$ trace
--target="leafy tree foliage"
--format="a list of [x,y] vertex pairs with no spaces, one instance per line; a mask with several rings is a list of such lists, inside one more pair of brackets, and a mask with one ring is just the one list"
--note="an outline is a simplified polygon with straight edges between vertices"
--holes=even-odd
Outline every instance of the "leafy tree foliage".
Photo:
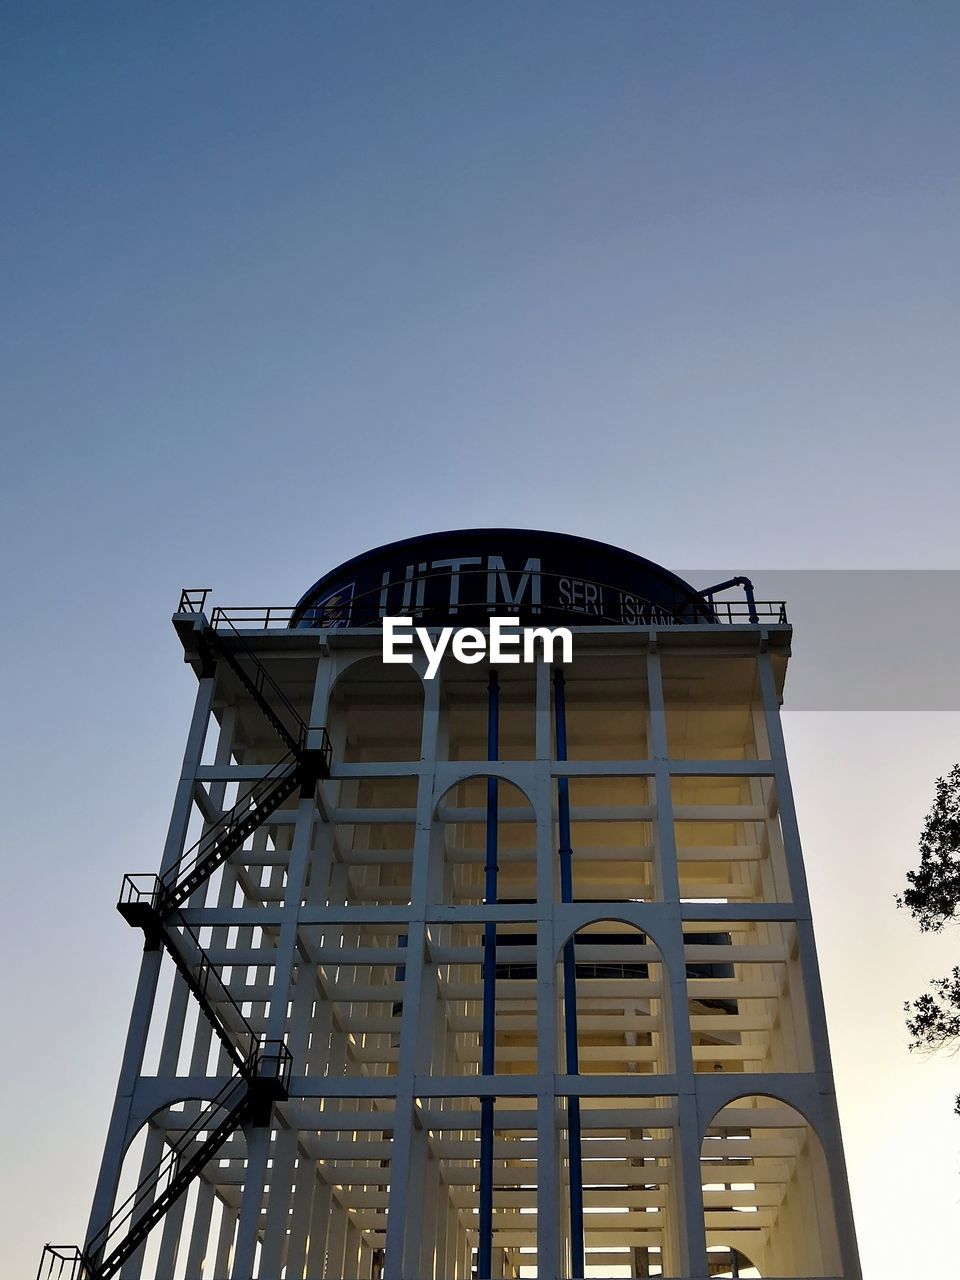
[[947,777],[938,779],[934,804],[926,818],[919,845],[921,860],[918,870],[907,872],[908,887],[898,899],[898,905],[907,907],[918,921],[922,930],[939,932],[954,917],[960,898],[960,764],[956,764]]
[[[926,817],[919,845],[920,863],[918,869],[907,873],[908,888],[897,899],[898,906],[907,907],[924,931],[940,932],[946,924],[956,919],[960,896],[960,764],[956,764],[945,778],[938,778],[934,803]],[[960,1049],[960,969],[958,965],[947,977],[931,981],[932,992],[905,1003],[906,1025],[912,1037],[911,1049],[935,1049],[947,1044]],[[960,1116],[960,1098],[958,1094],[955,1109]]]

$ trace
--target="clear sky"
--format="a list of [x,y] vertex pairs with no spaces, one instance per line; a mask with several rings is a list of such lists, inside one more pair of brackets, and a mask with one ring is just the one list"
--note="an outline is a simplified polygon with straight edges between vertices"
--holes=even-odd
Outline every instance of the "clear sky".
[[[112,909],[122,872],[156,867],[195,689],[167,620],[182,585],[213,586],[221,603],[292,603],[325,569],[371,545],[434,528],[496,524],[557,528],[618,543],[675,569],[958,568],[959,8],[953,3],[720,2],[333,2],[9,0],[0,5],[0,367],[4,424],[2,538],[7,614],[2,643],[5,857],[2,1252],[10,1275],[33,1275],[44,1239],[80,1240],[99,1159],[138,961],[137,941]],[[921,940],[893,907],[936,776],[960,757],[958,715],[795,712],[786,719],[811,883],[866,1280],[954,1273],[960,1183],[960,1122],[950,1115],[959,1064],[908,1056],[900,1004],[957,959],[959,940]],[[902,627],[903,664],[911,660],[911,633],[936,619],[896,618],[895,603],[879,625]]]

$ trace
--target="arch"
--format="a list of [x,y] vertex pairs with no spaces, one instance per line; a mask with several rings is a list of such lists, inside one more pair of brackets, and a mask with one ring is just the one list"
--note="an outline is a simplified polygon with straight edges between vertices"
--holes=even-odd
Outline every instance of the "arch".
[[[194,1090],[168,1098],[151,1107],[147,1115],[136,1119],[131,1127],[124,1143],[122,1161],[126,1162],[136,1140],[152,1127],[157,1130],[161,1127],[157,1122],[157,1118],[167,1113],[177,1113],[182,1107],[184,1115],[188,1115],[187,1107],[192,1103],[197,1104],[197,1111],[201,1112],[206,1108],[212,1108],[221,1092],[231,1080],[209,1077],[211,1088],[209,1092]],[[169,1133],[178,1130],[181,1126],[167,1125],[166,1129]],[[237,1084],[240,1088],[240,1077],[231,1077]],[[222,1105],[216,1108],[217,1112],[225,1110]]]
[[531,903],[536,901],[536,810],[528,792],[518,783],[496,771],[476,769],[465,773],[447,786],[435,801],[433,809],[430,879],[432,901],[455,905],[480,905],[485,897],[485,867],[487,855],[487,780],[497,779],[497,819],[496,844],[498,903]]
[[423,680],[411,665],[384,665],[380,654],[356,657],[339,671],[328,694],[327,727],[333,741],[335,758],[346,763],[419,761],[422,753],[423,712],[425,696]]
[[708,1246],[708,1274],[711,1280],[763,1280],[762,1274],[752,1259],[735,1246],[724,1243]]
[[828,1167],[818,1133],[801,1109],[772,1092],[756,1092],[732,1096],[714,1113],[701,1144],[701,1172],[705,1233],[708,1248],[732,1247],[750,1259],[760,1274],[781,1277],[814,1277],[838,1275],[841,1270],[837,1230],[834,1218]]
[[[666,1004],[669,995],[663,954],[645,930],[613,913],[581,924],[566,942],[572,940],[576,997],[575,1022],[579,1075],[639,1075],[664,1074],[669,1070],[670,1050],[667,1033]],[[556,964],[556,980],[559,1003],[557,1060],[560,1071],[570,1071],[568,1014],[565,991],[566,941]]]
[[[347,774],[324,784],[335,817],[332,826],[320,834],[318,851],[310,858],[309,891],[329,905],[366,906],[406,905],[410,902],[418,781],[416,765],[421,761],[425,687],[411,667],[384,666],[378,655],[367,654],[354,660],[339,673],[330,693],[327,717],[335,761],[354,766]],[[363,766],[396,763],[399,767],[390,775],[380,768],[365,770]]]
[[411,895],[419,781],[415,769],[395,773],[345,777],[333,783],[338,793],[330,824],[319,829],[317,850],[311,856],[308,890],[330,906],[402,906],[410,903]]
[[[165,1111],[184,1103],[195,1102],[204,1105],[211,1103],[225,1084],[227,1077],[219,1077],[212,1076],[204,1079],[209,1088],[201,1090],[195,1080],[191,1081],[192,1091],[185,1093],[179,1092],[179,1087],[186,1082],[182,1078],[172,1077],[165,1097],[156,1089],[151,1090],[152,1098],[136,1112],[132,1112],[128,1121],[127,1132],[124,1142],[124,1157],[130,1144],[145,1125],[153,1121],[154,1117]],[[161,1078],[157,1077],[155,1081],[159,1084]]]
[[[157,1189],[162,1189],[176,1166],[175,1143],[186,1141],[185,1151],[199,1141],[241,1095],[246,1086],[241,1076],[232,1079],[235,1092],[225,1097],[224,1090],[216,1090],[208,1097],[195,1090],[155,1105],[125,1141],[111,1208],[112,1231],[86,1243],[108,1253],[125,1235],[130,1216],[137,1218],[153,1200]],[[168,1238],[161,1223],[152,1230],[141,1249],[137,1273],[144,1279],[172,1273],[178,1245],[189,1261],[206,1256],[227,1233],[232,1244],[247,1158],[247,1146],[243,1128],[235,1130],[167,1213],[179,1218],[179,1229]],[[224,1085],[223,1081],[211,1079],[211,1085]]]
[[646,935],[661,954],[661,959],[666,963],[661,942],[657,936],[666,925],[660,920],[655,920],[652,927],[645,917],[647,904],[637,904],[629,914],[623,909],[629,904],[601,903],[594,904],[584,903],[574,903],[573,908],[585,908],[587,912],[579,924],[575,925],[557,939],[555,950],[555,958],[561,954],[564,944],[573,936],[587,925],[598,922],[609,922],[623,925],[634,929]]
[[[721,1112],[729,1108],[733,1108],[740,1101],[753,1099],[785,1108],[795,1113],[812,1131],[816,1132],[817,1125],[810,1118],[809,1096],[806,1103],[798,1097],[788,1096],[788,1091],[782,1087],[778,1088],[752,1087],[749,1093],[745,1093],[738,1086],[740,1082],[722,1076],[720,1080],[710,1080],[709,1085],[722,1083],[724,1087],[710,1097],[707,1105],[712,1108],[708,1122],[701,1126],[701,1142]],[[804,1093],[809,1091],[809,1081],[798,1081]],[[723,1099],[718,1103],[717,1098]]]
[[520,794],[533,812],[535,803],[527,785],[515,777],[515,769],[507,762],[490,761],[487,767],[473,765],[468,767],[452,781],[446,783],[434,803],[433,814],[434,818],[439,816],[439,807],[449,793],[463,784],[475,781],[484,781],[488,778],[495,778],[502,784],[507,784]]
[[[479,908],[487,901],[487,862],[491,851],[496,859],[497,905],[489,910],[496,922],[492,931],[479,910],[461,918],[430,924],[427,937],[428,967],[432,975],[427,1018],[420,1041],[424,1070],[441,1075],[477,1074],[481,1071],[485,1046],[483,1029],[489,1012],[491,969],[487,967],[491,945],[496,946],[493,968],[493,1069],[496,1074],[531,1075],[537,1071],[537,1035],[536,823],[533,802],[521,786],[497,773],[471,769],[447,785],[434,804],[430,856],[429,881],[431,901]],[[495,845],[488,847],[488,781],[496,777],[497,820]]]
[[[329,692],[331,696],[339,683],[359,665],[366,663],[374,663],[381,668],[384,666],[379,649],[373,652],[364,650],[353,652],[337,650],[337,659],[338,663],[335,676],[331,684]],[[413,664],[387,664],[388,668],[415,678],[424,688],[424,680],[418,665],[415,661]]]

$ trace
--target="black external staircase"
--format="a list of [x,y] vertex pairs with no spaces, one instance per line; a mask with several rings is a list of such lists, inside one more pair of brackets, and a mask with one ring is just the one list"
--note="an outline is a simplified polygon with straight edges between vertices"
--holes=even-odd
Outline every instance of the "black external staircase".
[[[263,825],[294,791],[312,777],[306,765],[289,751],[228,810],[161,876],[157,877],[156,896],[151,898],[151,906],[162,916],[185,905],[194,892],[234,853],[241,849],[247,838]],[[130,914],[128,895],[122,894],[118,908],[131,924],[140,926],[144,922]]]
[[129,922],[143,929],[148,949],[162,947],[170,957],[228,1055],[242,1073],[258,1046],[258,1036],[244,1015],[218,970],[204,950],[197,935],[178,910],[169,908],[160,876],[128,876],[124,879],[121,899],[117,907]]
[[208,1103],[147,1174],[99,1232],[91,1238],[83,1251],[73,1246],[46,1245],[36,1280],[110,1280],[144,1243],[152,1228],[158,1223],[205,1166],[244,1123],[267,1123],[273,1102],[287,1098],[291,1061],[289,1050],[280,1042],[265,1042],[257,1048],[246,1065],[245,1071],[231,1078],[216,1097]]
[[283,744],[301,760],[309,759],[316,776],[326,776],[330,760],[329,740],[324,729],[311,729],[275,678],[269,672],[254,649],[228,616],[221,610],[214,610],[215,626],[208,622],[189,592],[184,592],[174,622],[187,656],[199,674],[212,675],[221,661],[231,670]]
[[307,725],[281,688],[234,625],[224,617],[217,628],[207,625],[200,632],[200,643],[212,660],[223,659],[247,691],[262,714],[289,749],[300,755],[306,747]]
[[130,924],[143,930],[147,947],[165,949],[237,1070],[220,1092],[202,1111],[85,1247],[46,1244],[37,1280],[108,1280],[116,1274],[208,1162],[242,1124],[269,1124],[274,1101],[286,1099],[291,1067],[291,1053],[281,1041],[261,1041],[180,911],[194,894],[299,787],[304,794],[330,773],[331,747],[325,728],[310,728],[236,628],[224,620],[228,635],[209,625],[184,592],[174,623],[204,673],[211,675],[220,659],[231,669],[285,747],[285,754],[162,875],[126,875],[117,908]]
[[[286,751],[279,761],[247,790],[160,879],[159,895],[151,905],[161,916],[185,904],[193,894],[299,787],[305,792],[330,773],[332,749],[325,727],[309,727],[288,697],[235,626],[221,615],[218,628],[210,625],[194,605],[190,592],[184,592],[174,621],[188,654],[193,656],[200,670],[212,675],[222,659],[251,696],[252,701],[276,733]],[[118,907],[132,924],[142,925],[123,894]]]

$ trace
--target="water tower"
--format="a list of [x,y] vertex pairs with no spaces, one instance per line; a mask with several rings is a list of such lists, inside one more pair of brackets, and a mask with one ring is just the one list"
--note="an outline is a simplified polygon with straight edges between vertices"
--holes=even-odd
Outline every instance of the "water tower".
[[[779,716],[791,636],[783,605],[757,602],[744,578],[699,591],[652,563],[608,545],[559,534],[495,529],[439,533],[374,549],[326,574],[293,609],[211,607],[207,592],[184,592],[173,621],[199,688],[160,870],[125,878],[118,908],[144,938],[143,960],[87,1236],[82,1247],[47,1246],[40,1276],[77,1280],[470,1280],[602,1277],[859,1277],[810,911]],[[381,662],[383,616],[412,615],[420,626],[484,626],[492,615],[573,629],[574,657],[568,664],[465,664],[448,655],[431,681],[421,655],[405,667]]]

